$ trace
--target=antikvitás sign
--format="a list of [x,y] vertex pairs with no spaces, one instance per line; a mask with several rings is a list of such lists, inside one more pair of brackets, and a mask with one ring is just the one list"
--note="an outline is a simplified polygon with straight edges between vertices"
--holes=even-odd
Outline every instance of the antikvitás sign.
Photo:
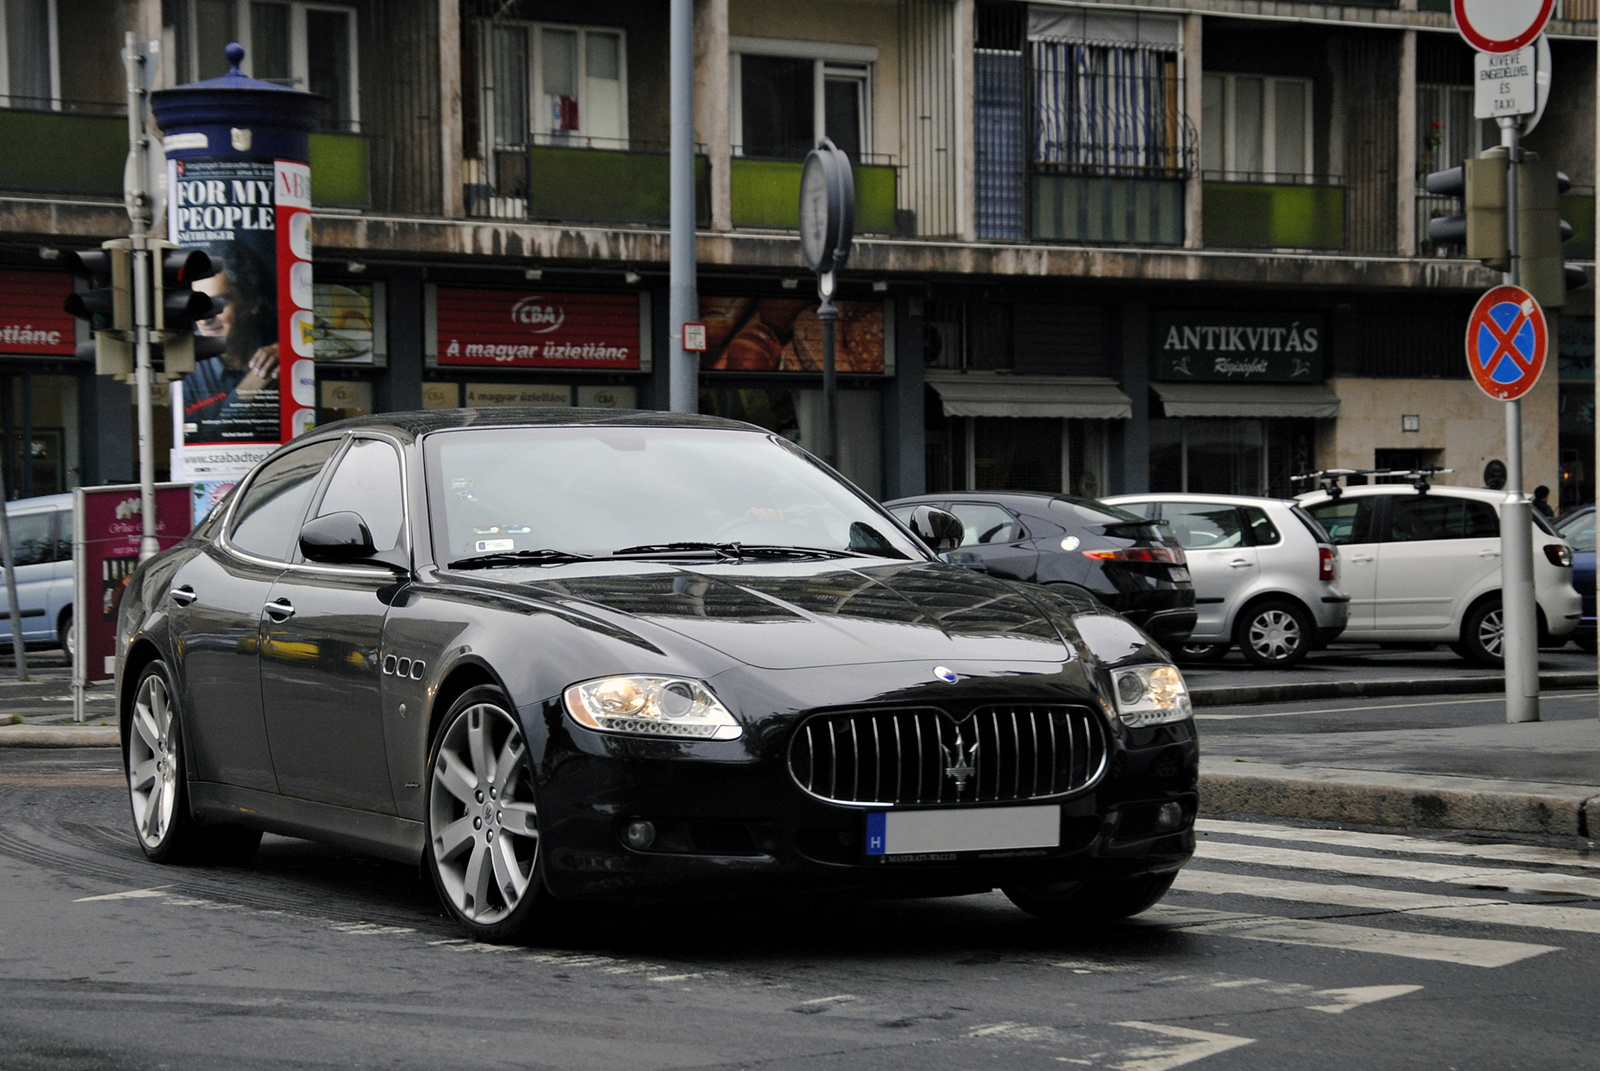
[[1153,313],[1151,335],[1152,377],[1159,382],[1319,383],[1324,379],[1326,332],[1319,314],[1166,311]]
[[640,297],[634,293],[619,295],[440,288],[436,291],[434,344],[437,363],[442,366],[473,366],[519,368],[561,368],[595,370],[639,370],[642,364]]
[[0,355],[74,356],[76,343],[75,321],[62,307],[71,289],[70,279],[59,273],[16,271],[0,271]]

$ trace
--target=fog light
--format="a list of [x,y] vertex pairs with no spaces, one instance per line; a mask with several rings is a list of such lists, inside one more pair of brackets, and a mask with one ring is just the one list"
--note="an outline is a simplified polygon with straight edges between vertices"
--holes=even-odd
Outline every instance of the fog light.
[[1183,811],[1181,804],[1174,802],[1169,802],[1161,805],[1156,811],[1155,827],[1159,830],[1175,829],[1182,821]]
[[656,837],[656,830],[652,822],[645,820],[635,820],[628,823],[624,831],[624,842],[630,848],[636,850],[644,850],[650,848]]

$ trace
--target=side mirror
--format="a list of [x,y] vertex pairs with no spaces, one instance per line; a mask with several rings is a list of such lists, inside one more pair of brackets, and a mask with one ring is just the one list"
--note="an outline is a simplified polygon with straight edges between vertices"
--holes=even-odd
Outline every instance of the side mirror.
[[365,560],[373,556],[375,549],[369,529],[357,513],[350,511],[340,511],[310,520],[300,530],[299,545],[302,553],[309,562],[339,563]]
[[930,505],[921,505],[914,509],[907,526],[934,551],[940,553],[952,550],[960,546],[964,535],[964,525],[954,514]]

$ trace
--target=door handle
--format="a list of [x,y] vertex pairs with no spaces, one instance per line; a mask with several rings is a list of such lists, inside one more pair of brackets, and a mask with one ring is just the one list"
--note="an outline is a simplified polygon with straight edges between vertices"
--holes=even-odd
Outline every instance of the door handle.
[[1233,569],[1249,567],[1252,563],[1246,559],[1233,559],[1229,564]]
[[187,584],[171,588],[169,594],[172,601],[180,606],[189,606],[197,600],[197,594],[191,586]]
[[272,602],[265,604],[264,610],[268,616],[277,622],[286,621],[294,615],[296,611],[292,604],[286,599],[281,598]]
[[1479,551],[1479,558],[1497,558],[1501,555],[1499,551],[1484,549]]
[[1350,559],[1351,563],[1370,563],[1375,559],[1371,556],[1365,555],[1352,555]]

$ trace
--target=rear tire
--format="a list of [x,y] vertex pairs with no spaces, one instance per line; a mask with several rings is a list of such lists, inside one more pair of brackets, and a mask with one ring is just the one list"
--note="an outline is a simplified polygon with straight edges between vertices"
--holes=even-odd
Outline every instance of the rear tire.
[[1199,644],[1189,643],[1176,647],[1176,654],[1178,661],[1191,664],[1209,664],[1220,662],[1231,649],[1231,645],[1226,643],[1208,644]]
[[72,610],[70,606],[62,610],[57,622],[57,637],[59,645],[66,655],[69,663],[75,661],[75,651]]
[[1504,625],[1502,603],[1498,595],[1479,602],[1469,613],[1463,624],[1460,642],[1451,646],[1462,657],[1479,665],[1490,668],[1501,668],[1504,664]]
[[1048,884],[1025,884],[1002,887],[1002,892],[1019,908],[1038,919],[1056,924],[1087,926],[1117,921],[1137,915],[1157,903],[1171,887],[1177,875],[1173,873],[1149,874],[1131,878],[1104,879]]
[[1286,668],[1302,661],[1310,651],[1315,639],[1314,624],[1308,612],[1297,603],[1284,599],[1269,599],[1250,606],[1235,625],[1235,641],[1246,659],[1258,668]]

